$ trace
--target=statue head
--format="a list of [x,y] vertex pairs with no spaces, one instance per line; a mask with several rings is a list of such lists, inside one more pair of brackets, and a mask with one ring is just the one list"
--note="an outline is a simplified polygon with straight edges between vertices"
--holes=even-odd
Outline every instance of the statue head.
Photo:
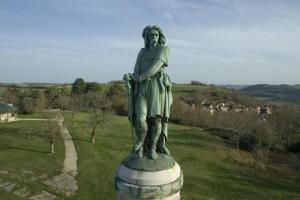
[[159,26],[155,25],[153,26],[149,26],[145,27],[143,31],[142,36],[144,39],[146,49],[147,48],[149,48],[160,47],[164,45],[166,41],[166,39],[162,31]]

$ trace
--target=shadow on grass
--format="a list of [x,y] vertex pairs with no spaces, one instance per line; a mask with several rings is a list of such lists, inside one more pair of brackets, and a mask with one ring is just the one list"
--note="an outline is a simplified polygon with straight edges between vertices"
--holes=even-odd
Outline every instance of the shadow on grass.
[[20,138],[31,139],[43,139],[44,137],[40,130],[36,130],[31,128],[25,128],[27,129],[20,127],[17,128],[13,127],[0,127],[0,136],[4,136]]
[[86,143],[91,143],[91,139],[85,139],[72,136],[73,137],[73,141],[85,142]]
[[199,130],[195,129],[191,129],[177,130],[172,129],[168,132],[170,132],[171,135],[172,133],[172,138],[177,138],[187,140],[199,139],[203,139],[203,136]]
[[19,128],[11,127],[0,127],[0,135],[9,136],[22,136],[22,133],[19,132]]
[[8,149],[9,150],[19,150],[30,151],[39,153],[43,153],[44,154],[49,153],[49,151],[42,151],[30,148],[16,147],[17,146],[6,145],[0,144],[0,151]]
[[[300,197],[300,193],[296,191],[298,190],[297,186],[292,186],[287,182],[274,178],[272,181],[271,179],[257,176],[251,177],[251,175],[237,174],[234,172],[222,169],[222,173],[215,173],[208,176],[196,176],[193,174],[185,174],[185,184],[182,193],[184,197],[186,193],[194,193],[197,191],[203,191],[203,195],[208,199],[216,198],[217,199],[244,199],[246,196],[248,200],[249,199],[295,199]],[[282,194],[289,194],[283,198]]]
[[[217,166],[215,165],[214,167],[216,171],[221,171],[224,173],[217,173],[216,178],[224,180],[229,180],[232,182],[241,182],[245,184],[248,184],[252,186],[258,186],[258,188],[273,191],[284,191],[290,193],[295,193],[300,196],[300,188],[298,184],[292,185],[291,185],[289,181],[286,177],[282,177],[278,175],[274,177],[274,174],[265,173],[261,173],[246,171],[241,171],[233,169],[226,169],[225,170],[223,166]],[[296,180],[295,178],[294,181]],[[294,192],[297,191],[299,192]]]

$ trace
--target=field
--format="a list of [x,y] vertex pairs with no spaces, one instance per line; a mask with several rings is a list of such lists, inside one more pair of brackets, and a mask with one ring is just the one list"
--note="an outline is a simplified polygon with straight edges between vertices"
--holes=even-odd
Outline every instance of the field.
[[254,97],[263,98],[273,103],[275,103],[279,105],[300,105],[300,89],[299,85],[274,85],[261,84],[257,85],[253,85],[240,90],[244,93]]
[[[195,91],[202,90],[209,88],[209,86],[192,85],[188,84],[174,84],[172,87],[172,93],[176,96],[189,94]],[[109,90],[107,89],[113,85],[114,84],[110,83],[102,83],[100,84],[103,90]],[[6,89],[8,87],[1,86],[0,87],[0,98],[2,94]],[[44,90],[48,87],[46,85],[45,87],[41,89],[42,88],[36,88],[34,89]],[[123,84],[122,85],[125,89],[125,84]],[[29,87],[27,88],[31,88],[33,87]]]
[[[231,199],[263,199],[267,200],[282,199],[300,199],[299,174],[285,170],[279,171],[269,171],[264,169],[262,165],[254,161],[248,152],[238,151],[227,145],[225,141],[199,128],[189,127],[171,124],[169,133],[170,137],[168,144],[171,151],[172,155],[182,168],[184,175],[184,186],[181,192],[183,200],[197,200],[218,199],[222,200]],[[77,178],[79,189],[72,198],[77,200],[82,199],[96,199],[109,200],[114,199],[114,191],[113,178],[115,169],[120,162],[130,151],[131,145],[130,127],[126,117],[113,117],[110,121],[104,128],[100,128],[97,132],[96,144],[90,144],[90,133],[91,131],[86,122],[85,115],[81,113],[76,115],[76,122],[73,129],[71,129],[70,122],[70,113],[64,113],[66,121],[73,135],[75,143],[79,156],[79,174]]]
[[192,84],[174,84],[172,87],[172,94],[175,96],[184,96],[193,92],[198,91],[204,90],[209,88],[211,86],[190,85]]
[[[49,177],[57,175],[61,172],[64,156],[64,147],[62,139],[58,137],[55,147],[56,154],[52,155],[49,152],[49,144],[43,135],[43,129],[45,121],[16,121],[18,122],[4,123],[0,123],[0,184],[10,183],[10,185],[14,185],[11,191],[7,192],[0,186],[0,200],[14,200],[23,199],[12,193],[24,188],[30,195],[39,194],[42,190],[52,192],[52,190],[45,185],[40,183]],[[30,117],[36,117],[36,115]]]
[[1,97],[3,93],[6,89],[6,87],[4,87],[0,86],[0,97]]
[[[254,200],[258,199],[271,200],[277,199],[284,200],[300,199],[299,173],[280,166],[266,167],[262,164],[255,161],[248,152],[234,149],[233,145],[205,130],[199,128],[170,124],[168,145],[172,155],[182,168],[184,176],[184,184],[181,194],[183,200],[206,200],[210,199],[221,200],[241,199]],[[68,199],[42,183],[46,179],[57,175],[61,172],[64,156],[64,145],[60,137],[56,144],[56,152],[53,156],[49,152],[49,145],[41,135],[44,121],[19,121],[10,123],[0,123],[0,184],[7,181],[16,185],[11,192],[6,192],[0,186],[0,200],[15,200],[23,199],[15,196],[14,191],[25,187],[32,195],[44,190],[56,195],[57,199]],[[126,117],[113,116],[105,126],[97,130],[96,144],[91,144],[91,129],[87,122],[87,115],[83,113],[76,113],[74,127],[71,126],[71,112],[64,112],[65,123],[73,137],[78,156],[78,174],[76,178],[79,188],[70,199],[79,200],[92,200],[96,199],[107,200],[115,199],[115,195],[113,179],[115,170],[122,159],[127,156],[131,148],[131,136],[129,123]],[[56,113],[37,113],[33,115],[21,115],[20,118],[52,118]]]

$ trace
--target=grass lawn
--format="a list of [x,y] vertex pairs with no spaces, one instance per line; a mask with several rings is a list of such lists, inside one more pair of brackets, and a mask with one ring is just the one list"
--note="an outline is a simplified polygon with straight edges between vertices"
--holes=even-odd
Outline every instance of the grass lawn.
[[[16,189],[26,187],[30,191],[30,195],[38,194],[43,190],[49,190],[45,185],[41,184],[43,180],[42,176],[46,175],[50,177],[60,174],[63,165],[64,155],[64,146],[62,138],[58,138],[55,147],[56,154],[49,154],[49,144],[42,135],[43,131],[43,123],[47,123],[44,121],[15,121],[17,122],[4,123],[0,123],[0,179],[3,181],[17,184],[11,192],[6,192],[0,187],[0,199],[11,200],[20,199],[15,195],[13,193]],[[37,116],[29,116],[30,118],[34,118]]]
[[172,85],[172,94],[175,96],[184,96],[192,93],[192,92],[204,90],[208,89],[210,86],[193,85],[189,84],[176,84]]
[[21,114],[17,115],[17,118],[25,119],[28,118],[43,119],[51,119],[55,118],[58,112],[54,111],[52,112],[37,112],[29,115],[25,114]]
[[[211,199],[220,200],[251,199],[255,200],[259,199],[272,200],[278,199],[283,200],[300,199],[300,195],[299,174],[286,171],[277,172],[273,171],[265,171],[260,164],[255,162],[248,152],[238,151],[227,145],[222,139],[198,128],[170,124],[169,137],[168,145],[172,155],[182,168],[184,175],[184,184],[181,194],[183,200],[207,200]],[[126,117],[122,117],[114,116],[106,126],[97,130],[96,144],[90,144],[90,135],[91,131],[86,122],[85,114],[81,113],[76,115],[75,125],[72,130],[70,123],[71,113],[64,113],[66,123],[73,136],[78,153],[79,159],[78,163],[79,171],[77,178],[79,189],[72,198],[75,200],[91,200],[95,199],[108,200],[115,199],[115,195],[113,179],[115,169],[122,159],[127,156],[131,148],[131,136],[129,123]]]
[[0,98],[6,89],[6,87],[0,86]]

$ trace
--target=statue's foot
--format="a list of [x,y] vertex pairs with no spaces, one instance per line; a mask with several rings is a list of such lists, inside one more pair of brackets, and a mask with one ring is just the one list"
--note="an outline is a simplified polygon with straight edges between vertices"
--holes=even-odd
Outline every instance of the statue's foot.
[[161,148],[161,152],[170,156],[170,152],[166,146],[164,146]]
[[143,149],[141,147],[141,149],[137,151],[137,154],[139,158],[142,158],[143,156]]
[[143,149],[144,148],[141,148],[137,149],[133,147],[132,151],[131,149],[131,154],[133,155],[137,155],[140,159],[141,158],[144,156]]
[[155,149],[151,149],[150,156],[151,159],[156,160],[158,158],[158,154],[157,154]]
[[137,152],[137,150],[138,152],[141,148],[142,150],[143,142],[140,142],[136,144],[133,146],[133,151]]

